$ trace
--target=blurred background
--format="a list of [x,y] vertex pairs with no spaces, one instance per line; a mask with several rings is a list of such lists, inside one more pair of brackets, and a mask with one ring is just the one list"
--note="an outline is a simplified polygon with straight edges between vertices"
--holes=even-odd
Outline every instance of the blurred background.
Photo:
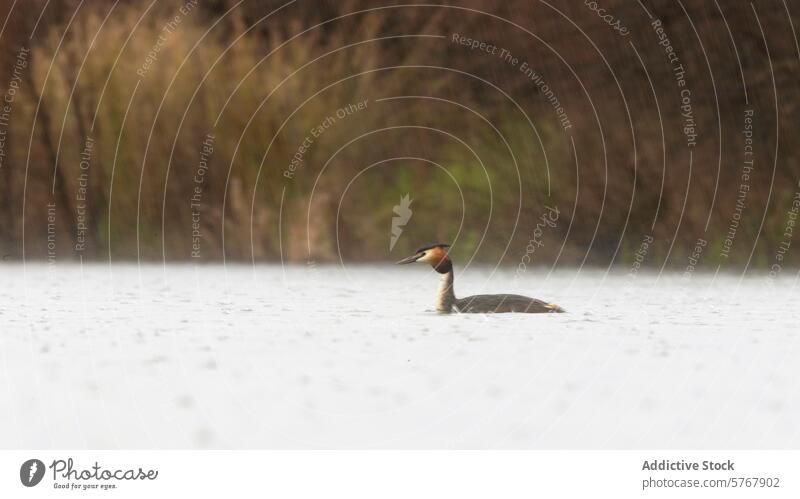
[[514,265],[602,265],[777,269],[800,262],[800,252],[791,247],[800,189],[798,122],[800,52],[796,36],[800,6],[786,1],[723,2],[714,0],[454,1],[447,4],[383,1],[150,1],[6,0],[0,3],[0,93],[0,250],[4,259],[307,262],[397,260],[427,242],[451,242],[458,257]]

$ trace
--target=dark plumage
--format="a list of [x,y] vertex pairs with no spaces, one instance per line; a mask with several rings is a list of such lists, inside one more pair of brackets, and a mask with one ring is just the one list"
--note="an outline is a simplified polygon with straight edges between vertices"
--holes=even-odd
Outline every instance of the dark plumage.
[[455,300],[455,307],[458,312],[467,313],[484,313],[488,312],[495,313],[559,313],[564,312],[559,306],[547,303],[541,300],[521,295],[511,294],[495,294],[491,295],[475,295]]

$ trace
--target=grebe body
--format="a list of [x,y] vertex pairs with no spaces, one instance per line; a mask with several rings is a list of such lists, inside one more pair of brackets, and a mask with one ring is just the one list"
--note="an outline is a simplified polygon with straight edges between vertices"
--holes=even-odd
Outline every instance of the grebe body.
[[430,264],[442,277],[437,291],[436,308],[440,313],[449,313],[453,312],[466,313],[563,313],[563,309],[557,305],[533,298],[515,294],[474,295],[459,299],[455,295],[453,286],[454,280],[453,265],[448,252],[449,244],[436,244],[418,249],[414,254],[396,263],[399,264],[408,264],[417,262]]

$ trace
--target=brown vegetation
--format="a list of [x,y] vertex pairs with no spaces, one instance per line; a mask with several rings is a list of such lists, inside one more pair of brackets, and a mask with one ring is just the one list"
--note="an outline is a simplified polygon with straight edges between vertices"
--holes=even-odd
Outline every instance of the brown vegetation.
[[[5,126],[1,175],[0,251],[13,258],[45,258],[49,247],[57,259],[178,259],[278,261],[385,260],[426,242],[454,241],[456,252],[483,260],[517,264],[535,235],[537,221],[550,206],[560,209],[557,224],[545,228],[531,260],[542,265],[553,261],[628,264],[646,236],[654,236],[645,263],[684,266],[698,238],[708,241],[701,263],[771,266],[787,241],[786,228],[798,184],[798,50],[791,23],[798,27],[797,8],[779,1],[761,2],[642,1],[597,0],[614,17],[604,20],[583,1],[452,2],[449,6],[403,6],[401,2],[243,2],[83,2],[55,0],[0,7],[0,17],[9,19],[0,39],[0,80],[6,90],[19,81]],[[394,205],[408,192],[413,214],[392,253],[388,248]],[[752,113],[752,173],[743,178],[746,119]],[[487,45],[473,49],[454,40],[455,33]],[[800,250],[790,248],[781,264],[800,262]],[[30,49],[26,67],[15,72],[21,48]],[[690,116],[681,106],[683,89],[689,89]],[[49,205],[55,205],[55,224],[48,224]],[[662,23],[664,40],[648,14]],[[667,44],[679,59],[670,62]]]

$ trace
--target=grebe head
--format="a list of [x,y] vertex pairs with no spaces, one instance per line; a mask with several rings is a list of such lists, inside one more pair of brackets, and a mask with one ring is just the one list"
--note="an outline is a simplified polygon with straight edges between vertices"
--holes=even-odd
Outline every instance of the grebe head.
[[400,264],[408,264],[417,262],[428,263],[438,272],[442,274],[446,274],[452,270],[452,263],[449,257],[449,244],[440,243],[420,248],[412,255],[395,263]]

